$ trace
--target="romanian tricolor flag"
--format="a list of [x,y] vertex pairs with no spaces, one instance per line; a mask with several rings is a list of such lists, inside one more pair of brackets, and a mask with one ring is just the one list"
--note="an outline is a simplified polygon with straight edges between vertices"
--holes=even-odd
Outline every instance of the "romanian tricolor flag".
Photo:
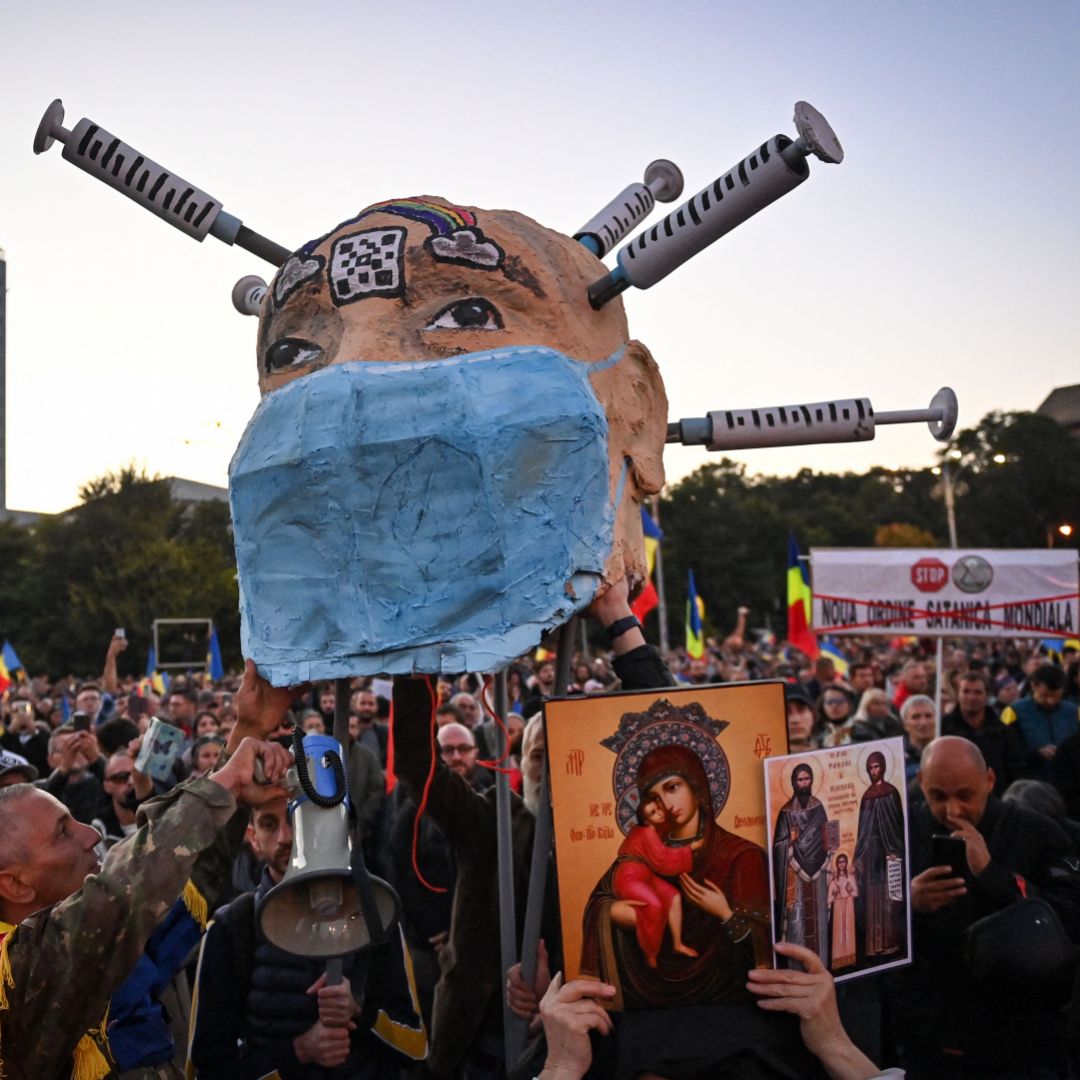
[[703,623],[705,612],[704,602],[697,592],[694,574],[691,568],[689,572],[689,581],[686,614],[686,651],[689,656],[696,659],[703,657],[705,649]]
[[3,658],[2,654],[0,654],[0,694],[4,693],[10,686],[12,682],[12,675]]
[[657,550],[663,535],[659,527],[645,508],[641,506],[641,515],[648,574],[645,586],[640,594],[631,606],[632,612],[642,622],[647,614],[659,605],[659,597],[653,579]]
[[788,642],[812,659],[817,657],[819,650],[815,635],[810,628],[811,618],[811,592],[808,575],[805,565],[800,559],[800,552],[794,536],[789,533],[787,570]]

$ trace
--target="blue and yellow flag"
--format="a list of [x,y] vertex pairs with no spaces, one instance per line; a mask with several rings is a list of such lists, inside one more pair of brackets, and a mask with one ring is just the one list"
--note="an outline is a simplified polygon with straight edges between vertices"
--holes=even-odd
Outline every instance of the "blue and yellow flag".
[[19,681],[23,681],[27,678],[24,666],[10,642],[5,639],[0,654],[0,662],[7,671],[9,676],[17,677]]
[[704,602],[698,594],[693,569],[689,573],[689,582],[686,615],[686,651],[689,656],[696,659],[703,657],[705,649],[703,626],[705,611]]
[[850,666],[848,659],[840,648],[829,638],[824,638],[820,645],[820,655],[832,659],[837,672],[844,680],[848,677]]
[[210,679],[216,682],[224,678],[224,669],[215,627],[211,624],[209,637],[207,662]]
[[168,677],[157,671],[156,650],[151,644],[148,654],[145,683],[150,689],[160,697],[166,693],[169,683]]

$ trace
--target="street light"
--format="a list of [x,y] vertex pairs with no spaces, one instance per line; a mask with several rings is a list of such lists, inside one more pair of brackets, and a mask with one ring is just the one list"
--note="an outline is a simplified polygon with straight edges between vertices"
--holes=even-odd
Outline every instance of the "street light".
[[[962,474],[977,463],[974,457],[962,463],[964,455],[958,448],[952,448],[942,459],[942,464],[931,469],[932,475],[941,477],[941,489],[945,505],[950,548],[958,548],[955,507],[956,495],[965,493],[966,485],[962,487],[958,482]],[[1011,459],[1001,452],[992,455],[991,460],[995,465],[1003,465]]]

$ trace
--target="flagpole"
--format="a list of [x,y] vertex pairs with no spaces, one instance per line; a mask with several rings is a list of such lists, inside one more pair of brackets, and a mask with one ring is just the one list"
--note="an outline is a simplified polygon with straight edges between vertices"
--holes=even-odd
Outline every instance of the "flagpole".
[[[659,639],[659,645],[662,657],[666,660],[669,650],[668,626],[666,600],[663,571],[663,542],[656,544],[655,563],[654,570],[658,601]],[[652,515],[656,525],[660,527],[659,496],[652,496]]]

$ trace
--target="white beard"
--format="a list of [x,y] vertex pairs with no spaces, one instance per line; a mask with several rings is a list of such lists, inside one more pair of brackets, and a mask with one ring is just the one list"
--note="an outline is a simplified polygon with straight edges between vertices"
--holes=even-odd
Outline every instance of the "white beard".
[[523,801],[527,809],[535,816],[539,808],[540,794],[540,784],[539,780],[531,780],[528,776],[523,774]]

